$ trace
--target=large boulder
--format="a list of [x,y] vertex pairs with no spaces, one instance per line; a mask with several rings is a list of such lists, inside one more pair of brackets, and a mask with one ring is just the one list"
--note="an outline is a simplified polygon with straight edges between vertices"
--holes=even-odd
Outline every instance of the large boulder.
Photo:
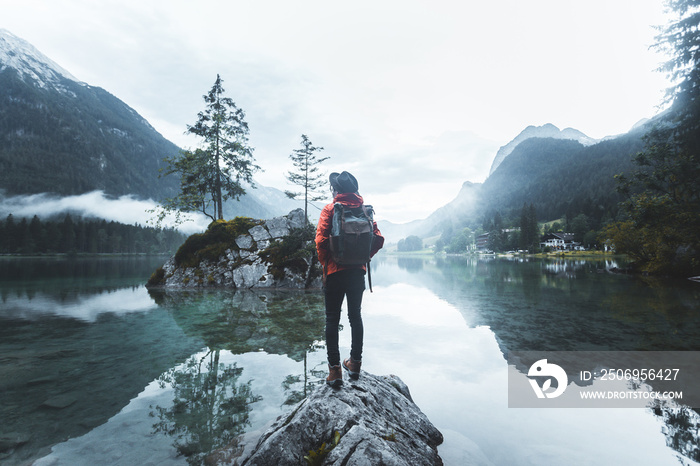
[[413,401],[406,385],[396,376],[376,376],[363,371],[357,381],[346,378],[341,388],[334,389],[325,385],[316,389],[304,400],[294,407],[291,413],[280,417],[263,433],[254,449],[235,462],[242,465],[305,465],[304,456],[325,456],[316,464],[333,465],[441,465],[442,461],[436,447],[442,443],[443,437]]

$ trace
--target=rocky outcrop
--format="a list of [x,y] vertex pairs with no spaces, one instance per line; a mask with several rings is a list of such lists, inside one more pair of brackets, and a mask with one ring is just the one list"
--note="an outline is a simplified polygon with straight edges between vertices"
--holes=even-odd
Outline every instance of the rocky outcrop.
[[334,389],[324,385],[316,389],[304,400],[294,407],[291,413],[278,418],[260,438],[255,448],[235,463],[243,465],[294,465],[305,464],[304,457],[310,455],[316,464],[331,465],[359,464],[410,465],[441,465],[442,461],[436,447],[442,443],[443,437],[413,401],[406,385],[396,376],[376,376],[363,371],[358,381],[346,378],[341,388]]
[[[194,240],[190,237],[177,254],[168,260],[151,278],[147,286],[151,288],[162,287],[167,289],[186,288],[223,287],[240,289],[259,288],[289,288],[298,289],[320,287],[321,275],[314,251],[315,247],[302,209],[295,209],[287,215],[263,221],[238,218],[229,223],[221,221],[212,223],[207,231]],[[199,250],[180,252],[184,249],[193,248],[190,243],[197,244]],[[210,253],[220,249],[221,253],[212,258]],[[244,231],[239,231],[241,225],[245,225]]]

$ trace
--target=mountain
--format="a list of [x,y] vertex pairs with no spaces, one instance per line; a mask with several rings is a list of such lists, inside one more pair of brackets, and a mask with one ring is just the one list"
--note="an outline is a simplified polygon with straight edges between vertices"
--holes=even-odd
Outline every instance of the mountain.
[[585,146],[594,144],[598,141],[587,136],[583,133],[573,128],[568,128],[561,130],[554,125],[549,123],[541,126],[529,126],[526,128],[510,142],[499,149],[492,164],[489,175],[493,174],[506,157],[521,143],[526,140],[532,138],[547,138],[573,140]]
[[179,151],[177,146],[168,141],[132,108],[105,90],[79,81],[27,42],[4,30],[0,30],[0,188],[10,195],[50,192],[61,195],[71,195],[100,190],[111,196],[117,196],[129,194],[160,200],[177,192],[178,181],[173,177],[158,178],[159,170],[163,165],[162,159]]
[[[11,197],[14,202],[26,202],[30,197],[20,195],[47,194],[53,196],[71,196],[100,191],[113,200],[112,206],[120,205],[116,197],[129,196],[159,202],[176,194],[180,185],[175,175],[159,178],[159,169],[164,167],[163,158],[178,153],[180,149],[161,135],[131,107],[105,90],[80,81],[29,43],[0,28],[0,202]],[[289,199],[280,189],[257,185],[257,189],[246,186],[247,193],[238,201],[228,201],[224,208],[226,217],[245,216],[257,218],[271,218],[286,214],[296,208],[303,207],[303,202]],[[310,207],[309,218],[319,217],[315,209]]]
[[481,184],[466,181],[454,200],[438,209],[426,218],[402,224],[397,224],[387,221],[378,221],[378,227],[389,243],[396,243],[400,239],[415,235],[423,238],[441,234],[444,230],[452,231],[463,227],[477,207]]
[[[291,211],[298,208],[304,208],[304,204],[303,200],[296,200],[288,198],[284,192],[276,188],[263,186],[257,183],[255,188],[245,185],[246,194],[242,196],[239,201],[229,200],[224,203],[224,218],[232,218],[238,216],[242,216],[261,219],[268,219],[288,214]],[[310,221],[314,222],[318,219],[322,206],[317,209],[310,204],[308,210],[308,214]]]
[[[605,138],[592,144],[590,138],[565,138],[560,136],[568,130],[560,131],[552,125],[541,127],[530,126],[499,152],[502,156],[506,147],[510,150],[491,174],[482,184],[464,183],[460,192],[454,200],[438,209],[425,219],[401,225],[386,225],[389,231],[396,233],[397,240],[410,235],[425,237],[458,231],[467,226],[473,229],[479,228],[484,218],[499,212],[504,218],[517,219],[524,204],[534,204],[539,220],[554,220],[566,215],[571,217],[584,213],[590,220],[591,229],[597,228],[600,223],[616,214],[620,197],[616,190],[615,175],[636,169],[632,156],[643,149],[642,137],[662,115],[653,119],[641,121],[625,134]],[[554,137],[533,137],[539,130]],[[567,134],[574,135],[582,133],[571,130]],[[532,136],[519,140],[523,136]]]
[[539,219],[551,220],[567,215],[577,215],[581,212],[600,220],[615,213],[620,198],[616,190],[615,175],[631,171],[634,167],[632,156],[643,149],[642,137],[645,133],[647,126],[640,126],[625,134],[604,140],[588,147],[574,140],[547,138],[532,138],[522,142],[513,151],[485,181],[479,193],[482,212],[499,211],[503,215],[517,215],[524,203],[534,203]]

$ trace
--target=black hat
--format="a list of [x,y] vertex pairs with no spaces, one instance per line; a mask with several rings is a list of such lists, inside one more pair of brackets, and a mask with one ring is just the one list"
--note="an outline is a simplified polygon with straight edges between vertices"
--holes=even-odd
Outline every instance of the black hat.
[[356,179],[353,175],[346,171],[339,174],[335,172],[330,174],[329,179],[331,185],[336,192],[340,194],[343,193],[354,193],[358,192],[358,184]]

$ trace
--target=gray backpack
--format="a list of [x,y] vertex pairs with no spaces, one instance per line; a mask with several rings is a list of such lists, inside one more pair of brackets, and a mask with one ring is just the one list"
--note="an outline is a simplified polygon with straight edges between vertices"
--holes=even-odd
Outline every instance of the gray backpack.
[[330,250],[334,261],[341,265],[366,265],[370,293],[372,289],[370,262],[372,246],[374,239],[374,222],[373,218],[374,212],[371,205],[362,205],[358,207],[352,207],[339,203],[335,203],[330,236]]

